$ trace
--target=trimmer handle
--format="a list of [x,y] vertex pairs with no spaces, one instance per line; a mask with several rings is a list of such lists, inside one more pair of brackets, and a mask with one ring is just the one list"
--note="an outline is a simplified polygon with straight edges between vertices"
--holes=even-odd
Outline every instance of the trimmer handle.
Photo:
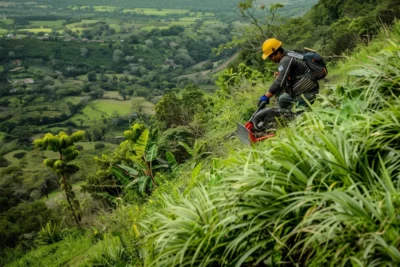
[[267,103],[266,101],[262,101],[258,106],[257,110],[255,111],[249,121],[252,121],[253,117],[262,109],[264,109],[267,104]]

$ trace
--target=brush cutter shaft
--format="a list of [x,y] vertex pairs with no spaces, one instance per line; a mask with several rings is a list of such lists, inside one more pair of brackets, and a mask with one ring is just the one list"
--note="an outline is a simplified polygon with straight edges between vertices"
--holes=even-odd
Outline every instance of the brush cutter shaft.
[[252,121],[254,117],[261,109],[265,107],[266,103],[266,101],[264,101],[260,103],[257,109],[253,114],[249,120],[250,121]]

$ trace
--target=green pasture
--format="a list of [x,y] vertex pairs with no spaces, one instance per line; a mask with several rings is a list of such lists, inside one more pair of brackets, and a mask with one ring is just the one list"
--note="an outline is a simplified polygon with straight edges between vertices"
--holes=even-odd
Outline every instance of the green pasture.
[[1,145],[0,148],[0,155],[3,154],[5,153],[3,152],[7,152],[17,149],[16,147],[17,143],[17,140],[13,140],[13,141],[8,142]]
[[37,5],[34,7],[40,8],[44,8],[45,9],[53,7],[50,5]]
[[10,25],[14,24],[14,19],[7,19],[3,20],[0,20],[0,22],[4,23],[2,24]]
[[69,96],[64,98],[61,100],[65,103],[70,103],[75,105],[79,103],[82,99],[82,97],[78,96]]
[[112,12],[116,10],[117,10],[118,7],[112,6],[93,6],[93,9],[98,12]]
[[[135,104],[140,106],[143,112],[150,115],[154,115],[154,104],[148,101],[143,97],[134,97],[124,101],[113,99],[100,99],[91,101],[82,111],[81,113],[76,114],[71,118],[69,120],[80,126],[81,124],[86,126],[90,125],[94,123],[99,123],[104,118],[109,118],[117,114],[121,116],[125,116],[130,114],[133,110]],[[107,92],[109,97],[115,98],[117,96],[117,92]]]
[[[119,79],[121,77],[127,76],[124,74],[105,74],[105,76],[106,76],[110,79],[112,79],[114,75],[115,76]],[[80,81],[87,81],[87,76],[86,74],[84,75],[76,76],[76,78]],[[136,77],[137,76],[132,75],[128,75],[129,79],[132,79]],[[97,80],[101,79],[100,78],[100,74],[97,74]]]
[[28,32],[37,33],[42,32],[47,33],[51,33],[52,29],[50,28],[36,28],[32,29],[20,29],[17,31],[18,33],[23,32]]
[[139,29],[142,31],[151,31],[151,30],[156,28],[161,29],[168,29],[171,27],[167,26],[146,26]]
[[4,66],[0,65],[0,72],[4,70]]
[[8,32],[8,30],[6,29],[1,29],[0,27],[0,34],[7,34]]
[[182,17],[184,18],[179,18],[179,21],[184,22],[194,22],[200,18],[196,17]]
[[65,25],[68,29],[77,28],[83,28],[82,25],[85,24],[97,23],[100,20],[82,20],[79,22],[73,23]]
[[164,16],[174,14],[184,14],[190,12],[189,10],[181,9],[163,9],[145,8],[136,8],[132,9],[125,9],[124,8],[123,13],[129,13],[129,12],[147,15],[153,15]]
[[54,70],[52,68],[42,65],[29,65],[29,71],[39,71],[43,73],[44,74],[50,75],[54,74]]
[[121,101],[110,99],[101,99],[95,100],[90,102],[82,111],[82,113],[76,114],[69,120],[80,126],[82,120],[85,126],[89,125],[97,121],[98,122],[104,118],[108,118],[115,114],[115,113],[122,116],[128,115],[132,109],[132,104],[131,100]]
[[65,23],[65,20],[57,20],[55,21],[30,21],[30,25],[38,27],[42,27],[46,26],[50,28],[55,27],[60,27],[64,26],[61,24]]
[[81,6],[73,5],[69,5],[68,8],[73,10],[77,10],[90,8],[90,6]]
[[5,7],[15,5],[17,4],[13,2],[1,1],[0,3],[0,7],[1,6]]
[[186,26],[191,25],[195,22],[185,21],[174,21],[170,23],[171,27],[172,25],[179,26]]
[[[83,151],[96,150],[95,149],[95,145],[100,143],[105,145],[105,148],[114,149],[119,145],[117,145],[112,143],[101,141],[95,141],[91,142],[78,142],[74,144],[77,145],[81,145],[83,147]],[[83,153],[85,152],[81,152]]]
[[108,91],[104,94],[103,98],[109,98],[123,100],[123,97],[118,93],[120,92],[114,91]]
[[122,26],[118,24],[109,24],[110,28],[112,28],[116,30],[116,32],[121,32]]
[[8,153],[4,155],[4,158],[9,162],[12,164],[16,164],[20,162],[20,159],[14,157],[15,154],[22,152],[27,152],[27,154],[23,157],[27,159],[28,151],[22,150],[15,150],[13,151]]
[[208,20],[204,22],[203,25],[218,24],[222,24],[222,22],[218,20]]
[[132,108],[132,102],[129,100],[123,101],[108,99],[103,99],[99,100],[96,100],[92,101],[90,105],[96,110],[107,116],[112,116],[115,112],[122,116],[127,115],[131,112]]

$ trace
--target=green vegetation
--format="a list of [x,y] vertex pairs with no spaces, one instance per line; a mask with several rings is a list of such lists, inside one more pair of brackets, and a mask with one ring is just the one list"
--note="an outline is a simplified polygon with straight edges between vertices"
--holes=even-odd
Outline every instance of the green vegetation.
[[[13,18],[13,24],[2,23],[1,27],[14,34],[23,29],[31,30],[50,29],[49,34],[29,32],[25,37],[5,36],[0,42],[0,155],[0,266],[258,266],[396,266],[400,264],[397,214],[400,210],[398,201],[400,156],[399,151],[400,113],[399,86],[400,24],[393,19],[400,14],[397,4],[388,0],[363,2],[356,0],[342,2],[290,1],[269,6],[270,1],[241,1],[237,9],[241,22],[226,10],[233,1],[202,1],[194,5],[192,0],[173,6],[178,0],[151,2],[160,5],[155,8],[145,1],[119,1],[118,6],[102,0],[85,2],[85,7],[77,0],[20,2],[7,6],[7,18]],[[255,111],[255,98],[269,87],[276,66],[260,59],[260,43],[272,33],[284,41],[285,47],[299,48],[306,46],[317,48],[328,62],[329,76],[324,81],[315,104],[287,125],[279,125],[275,137],[246,147],[235,136],[238,122],[244,123]],[[305,14],[305,5],[318,4]],[[280,15],[285,12],[295,17],[287,19]],[[125,10],[146,10],[137,13]]]
[[59,186],[60,184],[60,189],[64,191],[68,203],[68,207],[72,214],[76,224],[80,225],[81,216],[79,210],[80,206],[79,201],[75,198],[75,194],[72,190],[72,186],[70,180],[71,176],[79,171],[79,166],[69,163],[72,161],[79,155],[79,151],[74,147],[74,143],[83,140],[85,132],[79,131],[68,136],[66,133],[62,132],[55,136],[51,134],[46,134],[43,139],[36,139],[32,144],[37,148],[50,149],[58,153],[58,158],[48,158],[43,161],[44,165],[52,169],[52,171],[60,177]]

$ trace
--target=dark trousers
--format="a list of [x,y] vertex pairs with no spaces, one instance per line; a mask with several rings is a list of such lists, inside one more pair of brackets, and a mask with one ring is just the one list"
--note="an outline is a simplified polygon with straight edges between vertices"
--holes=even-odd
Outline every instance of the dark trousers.
[[308,107],[307,100],[311,105],[315,101],[316,95],[319,91],[319,88],[316,89],[302,94],[296,97],[291,97],[288,93],[282,92],[278,97],[278,102],[279,108],[271,108],[263,109],[256,114],[252,121],[256,129],[268,128],[275,127],[277,117],[281,119],[282,124],[291,120],[298,114],[302,113],[304,111],[299,111],[294,114],[291,110],[294,104],[297,107]]
[[281,109],[289,109],[289,110],[294,106],[292,105],[296,105],[296,107],[307,107],[308,105],[306,101],[304,100],[302,96],[312,105],[319,91],[319,88],[316,89],[309,92],[304,93],[296,97],[293,97],[289,95],[289,94],[285,92],[281,93],[278,97],[278,104]]

